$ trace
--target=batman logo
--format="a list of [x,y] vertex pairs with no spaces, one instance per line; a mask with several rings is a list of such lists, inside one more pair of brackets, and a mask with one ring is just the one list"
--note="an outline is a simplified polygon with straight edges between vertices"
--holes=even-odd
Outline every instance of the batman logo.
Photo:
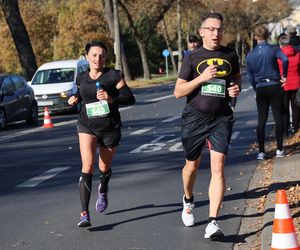
[[196,69],[199,74],[201,74],[205,69],[207,67],[211,65],[217,65],[217,72],[216,77],[224,77],[230,74],[232,70],[232,68],[229,62],[223,59],[219,58],[212,58],[201,62],[198,64]]

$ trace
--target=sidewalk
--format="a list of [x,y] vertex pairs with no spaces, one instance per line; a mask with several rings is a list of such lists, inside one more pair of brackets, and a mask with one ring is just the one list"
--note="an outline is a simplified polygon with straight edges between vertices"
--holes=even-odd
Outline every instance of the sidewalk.
[[269,188],[269,193],[267,197],[266,205],[265,210],[263,221],[263,228],[261,236],[261,250],[269,250],[271,245],[272,235],[272,229],[274,217],[275,199],[276,191],[280,189],[285,189],[287,186],[299,184],[300,186],[300,153],[299,152],[284,158],[276,158],[274,161],[272,179],[274,182]]

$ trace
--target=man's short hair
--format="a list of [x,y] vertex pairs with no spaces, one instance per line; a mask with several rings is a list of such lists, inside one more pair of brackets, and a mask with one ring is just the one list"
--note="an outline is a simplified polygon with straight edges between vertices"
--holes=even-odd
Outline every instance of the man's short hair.
[[217,12],[211,12],[204,14],[204,16],[202,18],[202,23],[208,19],[211,18],[217,19],[221,21],[222,23],[224,19],[222,15],[223,14],[221,14]]
[[296,28],[290,25],[287,27],[287,33],[290,35],[296,35],[297,33],[297,32]]
[[254,34],[258,39],[263,40],[267,40],[269,36],[269,32],[266,26],[260,25],[261,26],[257,26],[255,29]]
[[195,42],[199,42],[199,38],[195,35],[190,35],[189,38],[189,40],[188,40],[190,43]]

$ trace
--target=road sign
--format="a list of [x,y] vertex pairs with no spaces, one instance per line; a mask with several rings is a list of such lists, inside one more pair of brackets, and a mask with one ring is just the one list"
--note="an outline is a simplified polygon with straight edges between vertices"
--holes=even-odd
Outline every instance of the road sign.
[[168,49],[164,49],[162,53],[164,57],[168,57],[170,54],[170,53]]

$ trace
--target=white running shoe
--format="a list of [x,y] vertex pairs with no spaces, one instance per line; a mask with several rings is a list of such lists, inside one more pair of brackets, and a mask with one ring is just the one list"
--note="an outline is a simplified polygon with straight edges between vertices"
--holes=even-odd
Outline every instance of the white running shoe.
[[280,150],[276,150],[276,158],[284,158],[285,156],[283,149],[282,151]]
[[194,209],[195,205],[194,203],[186,203],[183,195],[183,205],[182,216],[182,220],[185,226],[189,227],[194,225],[195,223],[193,212],[193,207]]
[[259,154],[258,152],[257,159],[258,160],[265,160],[265,153],[261,152]]
[[206,239],[215,240],[220,239],[224,237],[224,233],[223,232],[220,228],[218,224],[215,220],[213,220],[206,226],[204,238]]

